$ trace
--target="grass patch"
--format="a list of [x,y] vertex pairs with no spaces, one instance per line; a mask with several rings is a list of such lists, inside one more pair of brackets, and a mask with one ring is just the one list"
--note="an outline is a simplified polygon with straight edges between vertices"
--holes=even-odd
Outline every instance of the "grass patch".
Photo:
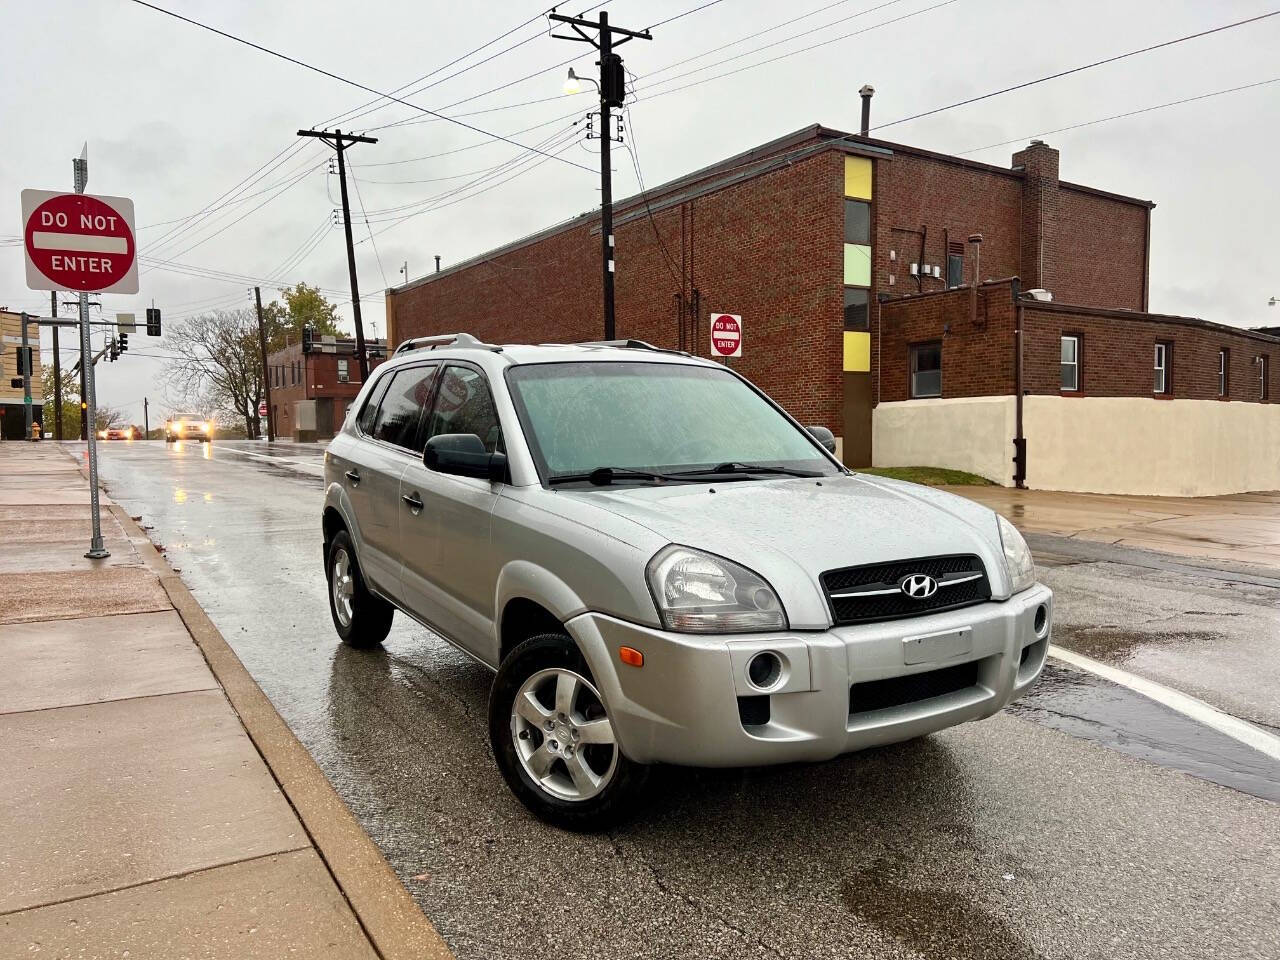
[[931,486],[969,485],[978,486],[994,485],[992,481],[972,473],[960,470],[922,466],[900,467],[859,468],[857,472],[901,480]]

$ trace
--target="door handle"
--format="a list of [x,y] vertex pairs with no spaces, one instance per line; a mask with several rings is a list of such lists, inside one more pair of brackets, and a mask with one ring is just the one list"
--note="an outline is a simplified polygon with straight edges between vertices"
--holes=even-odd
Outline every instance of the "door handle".
[[417,515],[422,510],[424,505],[422,501],[418,498],[416,494],[402,495],[402,499],[410,508],[413,514]]
[[344,474],[353,485],[358,485],[361,479],[361,478],[357,470],[349,470]]

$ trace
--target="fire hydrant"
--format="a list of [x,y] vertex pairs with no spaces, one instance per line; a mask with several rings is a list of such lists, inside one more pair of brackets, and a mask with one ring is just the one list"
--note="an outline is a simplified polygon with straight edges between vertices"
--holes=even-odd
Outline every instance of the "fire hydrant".
[[41,438],[41,426],[38,420],[32,422],[30,441],[39,441]]

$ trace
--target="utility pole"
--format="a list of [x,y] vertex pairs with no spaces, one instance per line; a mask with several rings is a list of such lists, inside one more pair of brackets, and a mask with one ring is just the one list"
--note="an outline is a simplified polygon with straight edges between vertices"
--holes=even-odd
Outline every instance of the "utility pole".
[[299,130],[296,135],[320,139],[336,151],[340,184],[345,235],[348,257],[352,302],[359,366],[362,384],[368,381],[368,358],[365,346],[350,216],[344,156],[347,147],[355,143],[373,144],[379,141],[375,138],[342,133],[339,129],[333,132],[309,130]]
[[[97,559],[109,557],[109,552],[105,549],[101,532],[96,441],[96,405],[94,377],[94,364],[90,357],[92,350],[90,337],[89,304],[88,293],[82,291],[79,295],[79,308],[81,359],[82,415],[82,434],[87,438],[90,473],[91,516],[92,530],[90,549],[85,554],[86,558]],[[83,194],[87,187],[87,144],[79,158],[73,159],[74,187],[76,193]]]
[[258,335],[260,346],[264,386],[267,409],[267,432],[269,442],[275,442],[275,434],[273,418],[273,408],[271,394],[271,385],[269,373],[267,349],[263,319],[263,314],[259,287],[255,286],[254,290],[258,327]]
[[[633,38],[652,39],[648,30],[633,31],[609,25],[607,13],[602,11],[597,22],[578,17],[568,17],[551,12],[549,20],[568,24],[578,36],[552,35],[558,38],[591,43],[600,51],[600,77],[601,205],[602,274],[604,307],[604,340],[615,340],[615,299],[614,295],[615,273],[611,178],[611,108],[622,106],[625,100],[625,75],[621,58],[612,50]],[[598,30],[593,38],[583,28]],[[615,44],[613,39],[615,33],[621,37]]]
[[[55,324],[52,329],[52,340],[54,375],[55,440],[63,441],[63,420],[61,386],[61,377],[59,327]],[[51,291],[51,317],[55,320],[58,316],[57,291]]]
[[24,440],[31,440],[32,412],[31,380],[32,354],[28,338],[28,315],[24,310],[20,315],[21,329],[22,379],[24,399]]
[[144,440],[149,439],[149,416],[148,399],[144,396]]

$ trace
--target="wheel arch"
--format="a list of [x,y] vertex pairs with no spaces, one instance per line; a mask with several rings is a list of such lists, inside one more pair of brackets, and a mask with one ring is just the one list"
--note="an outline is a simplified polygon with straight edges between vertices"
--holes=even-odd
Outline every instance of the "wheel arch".
[[543,568],[527,561],[514,561],[503,567],[497,582],[495,604],[497,615],[495,630],[496,661],[499,665],[516,645],[531,636],[552,631],[572,635],[565,625],[571,619],[586,611],[587,607],[568,584]]

